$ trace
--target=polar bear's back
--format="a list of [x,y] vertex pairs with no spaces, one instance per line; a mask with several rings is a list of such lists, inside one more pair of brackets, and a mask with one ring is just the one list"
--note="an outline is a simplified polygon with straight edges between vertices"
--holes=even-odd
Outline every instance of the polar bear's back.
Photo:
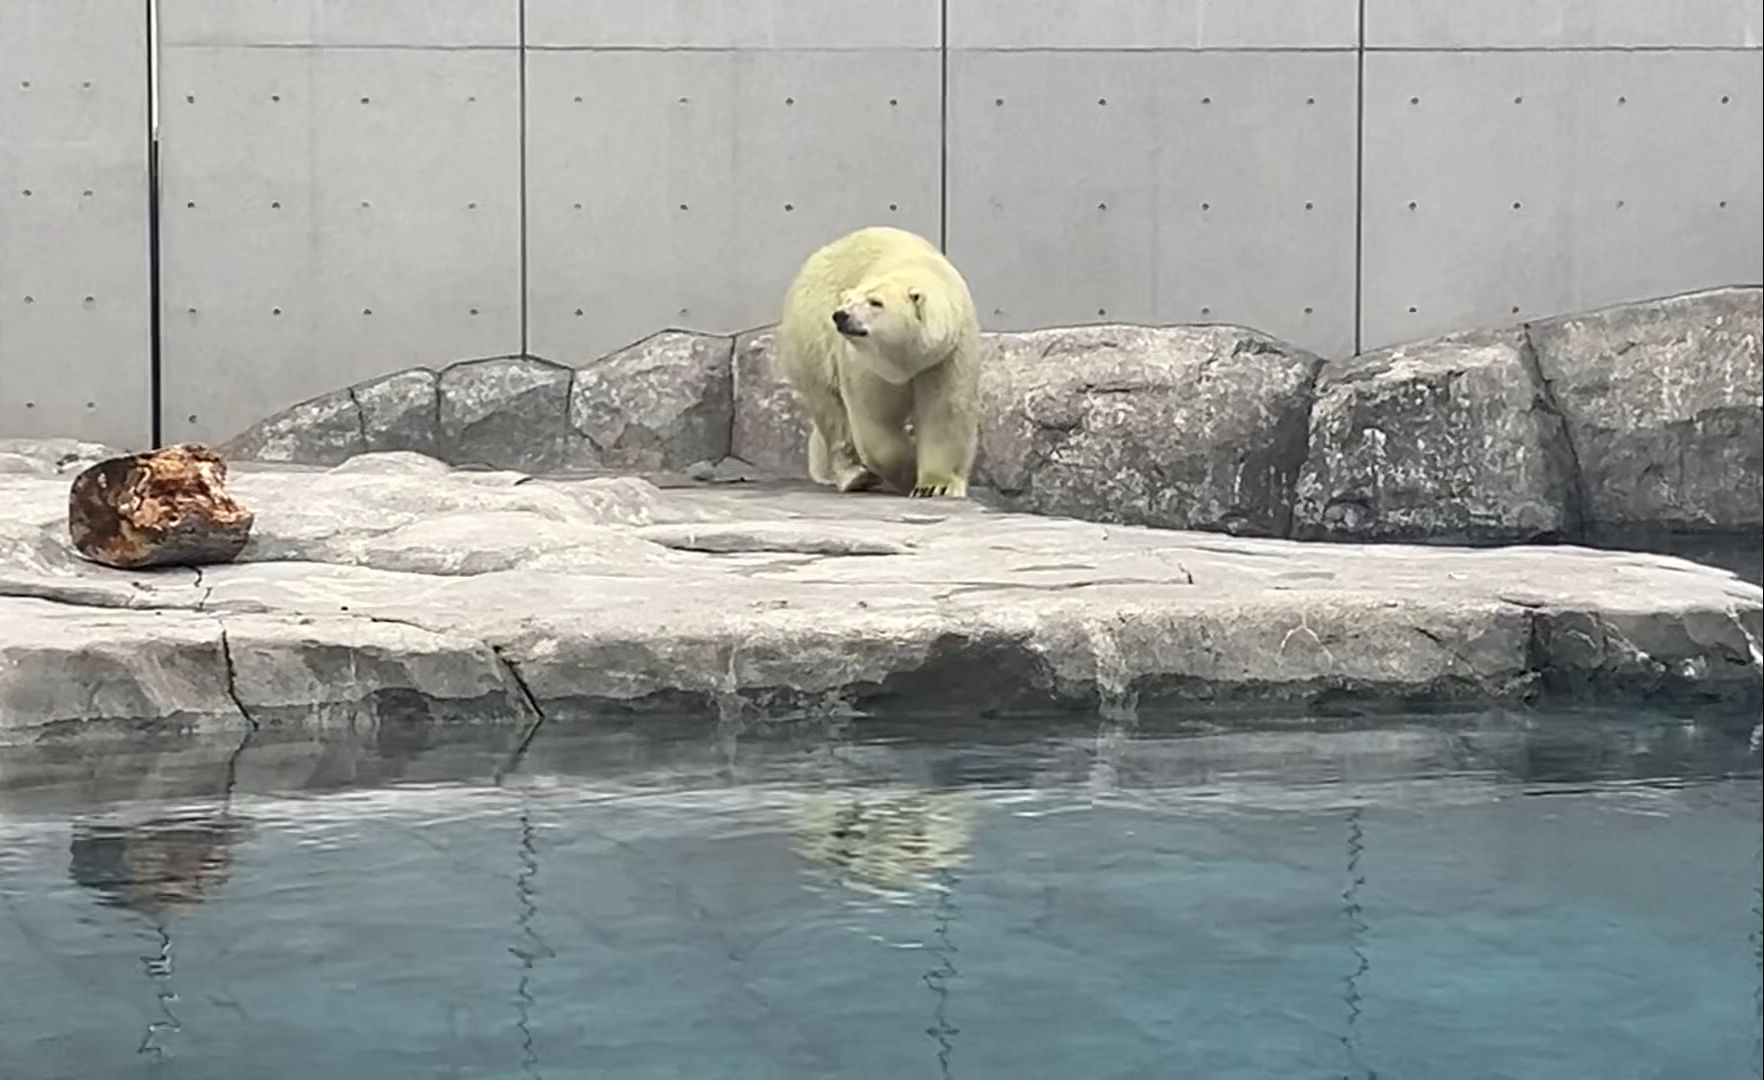
[[851,232],[824,245],[808,257],[803,271],[823,270],[835,277],[849,277],[850,281],[841,281],[841,287],[850,287],[869,274],[878,263],[891,260],[941,256],[939,249],[922,235],[892,226],[869,226]]

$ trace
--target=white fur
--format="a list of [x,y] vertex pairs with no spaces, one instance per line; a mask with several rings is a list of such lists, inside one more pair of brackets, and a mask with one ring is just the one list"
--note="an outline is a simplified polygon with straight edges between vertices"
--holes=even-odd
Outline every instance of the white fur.
[[[807,258],[787,292],[778,334],[781,366],[812,423],[808,468],[813,480],[850,492],[875,486],[880,481],[916,496],[965,496],[978,440],[979,327],[968,285],[948,259],[923,237],[894,227],[861,228],[820,248]],[[836,311],[858,334],[842,333],[835,321]]]

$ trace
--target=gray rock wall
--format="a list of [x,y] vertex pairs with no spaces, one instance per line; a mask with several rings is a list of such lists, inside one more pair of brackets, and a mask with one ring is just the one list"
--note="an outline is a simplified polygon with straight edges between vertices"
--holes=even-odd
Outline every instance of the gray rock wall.
[[995,335],[983,377],[982,453],[976,476],[1014,508],[1097,520],[1270,536],[1289,534],[1293,481],[1304,458],[1309,395],[1322,360],[1255,332],[1235,327],[1175,327],[1098,326]]
[[1576,535],[1583,524],[1576,472],[1564,423],[1539,382],[1523,329],[1461,335],[1367,354],[1327,365],[1315,388],[1309,419],[1309,446],[1297,485],[1293,535],[1297,537],[1466,542],[1539,539]]
[[[1222,326],[1086,326],[986,335],[982,441],[976,481],[1007,507],[1092,520],[1306,539],[1475,543],[1602,537],[1640,531],[1754,532],[1764,526],[1764,370],[1759,287],[1733,287],[1629,304],[1507,328],[1468,332],[1329,362],[1247,328]],[[730,337],[668,330],[574,369],[531,357],[503,357],[400,373],[303,402],[252,427],[224,448],[236,458],[330,466],[367,451],[411,450],[452,463],[539,472],[567,469],[682,470],[732,457],[762,474],[802,476],[806,423],[776,367],[772,331],[766,328]]]
[[1764,331],[1759,288],[1702,293],[1547,320],[1530,328],[1542,381],[1566,419],[1569,444],[1578,462],[1586,515],[1592,524],[1616,530],[1659,527],[1688,531],[1764,527],[1760,504],[1760,475],[1764,468],[1764,432],[1760,404],[1764,389],[1760,344]]

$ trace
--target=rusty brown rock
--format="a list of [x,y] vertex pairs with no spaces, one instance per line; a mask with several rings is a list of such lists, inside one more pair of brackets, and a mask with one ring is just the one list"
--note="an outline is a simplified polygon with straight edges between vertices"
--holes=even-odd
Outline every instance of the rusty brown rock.
[[97,563],[123,569],[178,565],[188,566],[232,561],[242,550],[250,536],[254,516],[225,491],[227,463],[209,447],[198,444],[179,444],[152,451],[107,458],[91,466],[75,477],[69,493],[68,520],[71,543],[80,554]]

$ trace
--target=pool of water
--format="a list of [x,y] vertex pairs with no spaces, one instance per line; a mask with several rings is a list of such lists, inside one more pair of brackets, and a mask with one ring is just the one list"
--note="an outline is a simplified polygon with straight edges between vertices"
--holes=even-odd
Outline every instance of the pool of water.
[[640,731],[543,729],[516,761],[511,728],[383,730],[372,734],[160,742],[126,753],[77,745],[5,751],[0,779],[0,1079],[521,1077],[1094,1080],[1365,1078],[1600,1080],[1760,1075],[1760,748],[1752,718],[1499,714],[1351,727],[1220,731],[1143,719],[1132,727],[996,729],[876,721],[823,727],[657,725]]

